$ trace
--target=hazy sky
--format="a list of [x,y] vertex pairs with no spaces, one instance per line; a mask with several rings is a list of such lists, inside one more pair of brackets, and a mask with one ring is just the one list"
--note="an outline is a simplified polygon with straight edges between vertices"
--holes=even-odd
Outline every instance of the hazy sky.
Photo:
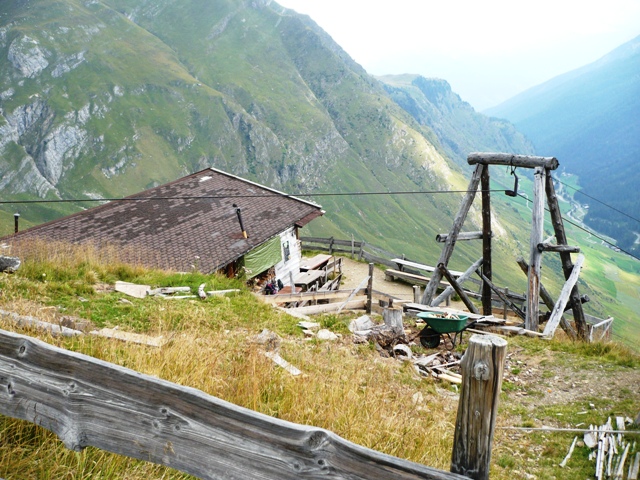
[[479,110],[493,106],[522,91],[558,75],[594,61],[618,46],[640,35],[640,0],[423,0],[276,0],[279,4],[310,16],[356,61],[373,75],[411,73],[446,79],[460,96]]

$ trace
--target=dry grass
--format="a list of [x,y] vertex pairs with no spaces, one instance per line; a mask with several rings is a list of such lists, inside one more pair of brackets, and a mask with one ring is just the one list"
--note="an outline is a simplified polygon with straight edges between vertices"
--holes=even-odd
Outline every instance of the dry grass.
[[[172,340],[160,349],[89,336],[72,339],[55,339],[34,331],[24,332],[56,345],[200,390],[238,405],[293,422],[326,428],[349,440],[386,453],[445,470],[449,467],[458,398],[447,386],[418,376],[410,365],[382,357],[370,346],[354,346],[346,336],[335,344],[305,340],[296,326],[297,320],[262,304],[247,291],[224,298],[213,297],[203,301],[169,301],[151,298],[141,300],[131,299],[133,305],[121,305],[119,294],[98,292],[95,285],[120,279],[158,285],[168,282],[205,283],[221,288],[238,287],[238,282],[215,276],[204,276],[196,272],[181,276],[121,263],[118,250],[43,246],[20,252],[25,264],[15,275],[0,275],[0,308],[55,321],[64,314],[90,317],[96,323],[154,334],[172,334]],[[0,417],[0,477],[8,479],[54,478],[75,479],[110,479],[189,478],[179,472],[90,448],[78,453],[67,450],[54,435],[28,423]],[[492,478],[515,478],[517,471],[527,471],[527,465],[548,456],[549,466],[536,472],[542,479],[557,475],[555,456],[564,457],[562,441],[549,451],[548,439],[538,436],[516,436],[498,430],[494,447]],[[544,400],[533,385],[526,387],[504,383],[513,390],[504,392],[498,422],[502,425],[519,425],[531,418],[549,423],[544,415],[559,418],[535,405]],[[282,336],[281,355],[304,372],[303,376],[293,377],[266,358],[252,340],[265,327]],[[546,357],[548,346],[534,339],[516,339],[509,347],[517,349],[519,359]],[[578,364],[572,359],[583,358],[586,369],[599,350],[579,348],[559,343],[551,345],[569,364]],[[640,408],[633,390],[628,401],[606,404],[606,408]],[[613,368],[637,370],[637,357],[632,365],[612,361]],[[344,329],[346,318],[332,319],[336,332]],[[521,407],[523,397],[531,400],[531,408]],[[0,322],[0,328],[15,330],[15,326]],[[541,384],[553,383],[542,375]],[[575,411],[583,409],[583,404],[575,404]]]

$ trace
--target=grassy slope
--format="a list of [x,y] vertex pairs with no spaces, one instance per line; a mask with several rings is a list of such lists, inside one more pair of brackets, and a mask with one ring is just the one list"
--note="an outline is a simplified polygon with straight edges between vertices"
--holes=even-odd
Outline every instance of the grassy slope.
[[[172,336],[171,342],[159,349],[88,336],[72,339],[54,339],[32,331],[25,332],[54,344],[184,385],[188,385],[237,404],[286,420],[327,428],[356,443],[445,470],[449,465],[458,396],[448,385],[417,375],[410,364],[383,357],[371,346],[352,345],[346,326],[353,314],[319,317],[322,325],[344,335],[338,343],[305,342],[296,320],[263,304],[246,290],[225,298],[212,297],[204,301],[168,301],[156,298],[130,299],[131,304],[120,302],[121,295],[98,288],[117,279],[159,286],[207,284],[207,288],[220,289],[241,287],[237,281],[196,272],[184,275],[150,270],[119,263],[116,251],[73,250],[51,245],[46,253],[37,245],[34,253],[21,255],[26,261],[16,275],[0,275],[0,308],[53,321],[65,314],[90,319],[97,326],[118,326],[124,330]],[[634,416],[640,408],[640,358],[620,347],[600,344],[586,345],[513,337],[509,340],[507,370],[498,413],[498,426],[543,426],[573,427],[580,423],[604,424],[608,415]],[[69,451],[51,434],[33,425],[0,417],[0,475],[4,478],[92,478],[109,479],[188,478],[174,471],[89,448],[81,453]],[[567,469],[558,469],[574,434],[527,434],[497,429],[493,448],[492,479],[515,479],[525,471],[540,478],[591,476],[595,465],[587,460],[587,448],[578,447]],[[281,355],[307,374],[302,378],[293,378],[266,359],[251,339],[265,327],[282,336]],[[13,325],[0,321],[0,328],[15,330]],[[416,346],[416,354],[429,353]]]

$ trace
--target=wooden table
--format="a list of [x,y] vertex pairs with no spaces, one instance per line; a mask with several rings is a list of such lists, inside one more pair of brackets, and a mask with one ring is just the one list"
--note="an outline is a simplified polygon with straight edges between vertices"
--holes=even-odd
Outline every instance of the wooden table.
[[301,272],[294,277],[294,285],[300,286],[305,290],[309,290],[314,284],[318,284],[324,278],[325,272],[320,270],[310,270],[305,272]]
[[323,267],[327,264],[331,257],[331,255],[323,254],[318,254],[313,257],[309,258],[302,258],[300,264],[300,271],[303,272],[311,270],[315,270]]

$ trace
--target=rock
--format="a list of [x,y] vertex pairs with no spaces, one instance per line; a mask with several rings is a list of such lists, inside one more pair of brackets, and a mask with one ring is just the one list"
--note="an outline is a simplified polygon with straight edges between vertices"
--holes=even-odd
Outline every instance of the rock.
[[264,346],[266,350],[277,350],[280,346],[281,340],[279,336],[275,333],[265,328],[261,333],[253,338],[253,342]]
[[0,256],[0,272],[14,273],[19,268],[21,264],[21,260],[17,257],[4,256]]
[[328,329],[322,329],[317,332],[316,336],[319,340],[334,341],[338,339],[339,337]]
[[414,406],[424,403],[424,395],[420,392],[416,392],[412,397]]
[[352,321],[349,326],[349,330],[352,332],[371,330],[375,325],[375,324],[368,315],[364,315]]
[[11,63],[24,77],[33,78],[37,76],[40,72],[46,68],[49,64],[45,57],[45,53],[41,50],[37,41],[27,36],[23,36],[20,38],[16,38],[9,47],[7,58]]

